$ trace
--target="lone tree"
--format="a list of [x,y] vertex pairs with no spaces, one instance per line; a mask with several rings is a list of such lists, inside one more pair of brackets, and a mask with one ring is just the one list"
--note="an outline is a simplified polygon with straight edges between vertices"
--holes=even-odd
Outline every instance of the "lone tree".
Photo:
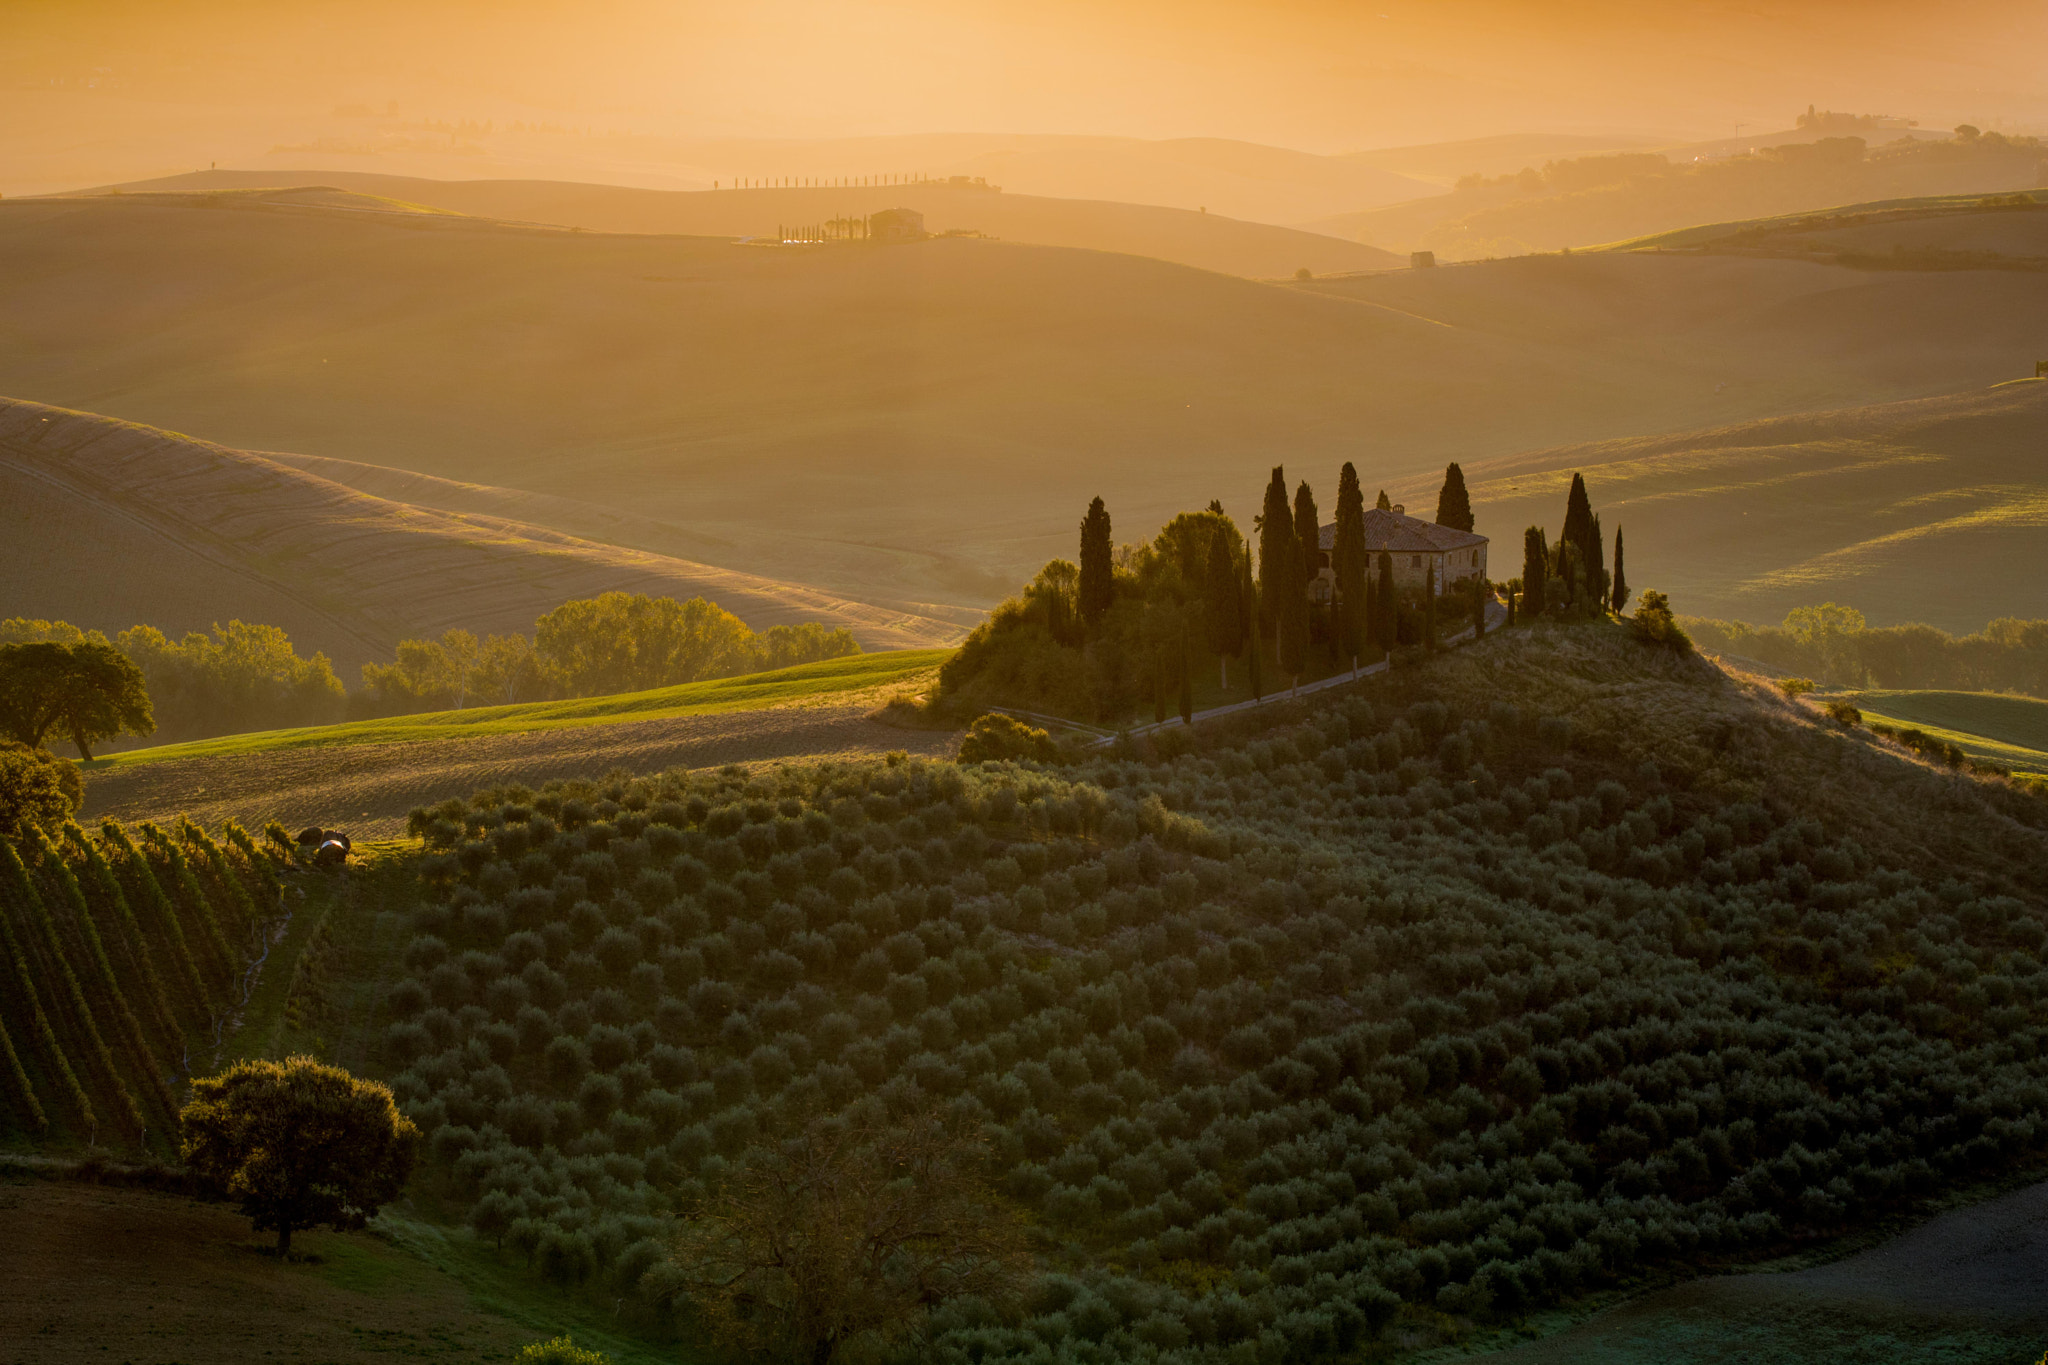
[[1617,617],[1624,613],[1630,595],[1624,568],[1624,545],[1622,528],[1618,525],[1615,540],[1610,609]]
[[218,1075],[192,1081],[193,1097],[181,1113],[183,1157],[199,1178],[237,1201],[258,1232],[276,1231],[278,1257],[287,1255],[294,1230],[326,1226],[342,1231],[359,1228],[404,1189],[417,1158],[420,1130],[398,1111],[389,1088],[302,1055],[281,1062],[243,1060]]
[[1211,540],[1206,566],[1203,604],[1208,645],[1219,657],[1221,687],[1228,690],[1228,659],[1242,651],[1244,644],[1244,612],[1241,598],[1238,569],[1234,559],[1228,531],[1219,525]]
[[1279,576],[1285,574],[1288,557],[1286,547],[1294,538],[1294,527],[1285,485],[1284,468],[1275,466],[1265,492],[1261,511],[1255,519],[1259,547],[1258,594],[1261,610],[1258,628],[1261,634],[1278,628],[1280,607],[1285,602],[1284,586]]
[[1362,489],[1353,465],[1347,461],[1341,469],[1332,552],[1332,568],[1338,592],[1337,643],[1339,658],[1348,657],[1355,672],[1360,654],[1364,652],[1369,620],[1368,555],[1365,538]]
[[1084,628],[1092,632],[1114,601],[1115,592],[1111,519],[1099,495],[1091,503],[1080,528],[1080,562],[1077,592],[1077,604]]
[[983,1171],[985,1152],[978,1135],[927,1112],[888,1126],[819,1122],[783,1145],[752,1147],[677,1240],[674,1263],[714,1336],[739,1351],[826,1365],[847,1346],[885,1347],[917,1337],[931,1308],[971,1295],[1001,1308],[1017,1297],[1031,1268],[1016,1221],[992,1196]]
[[1465,532],[1473,531],[1475,522],[1467,490],[1459,464],[1452,462],[1447,468],[1444,482],[1439,497],[1435,519],[1437,524]]
[[84,759],[91,759],[90,746],[124,733],[145,736],[155,731],[154,719],[142,672],[113,646],[91,640],[70,644],[39,642],[0,646],[0,729],[13,741],[40,749],[53,732],[70,739]]
[[1541,616],[1546,608],[1545,582],[1550,572],[1549,551],[1543,529],[1532,525],[1525,530],[1525,547],[1522,580],[1522,615],[1532,620]]

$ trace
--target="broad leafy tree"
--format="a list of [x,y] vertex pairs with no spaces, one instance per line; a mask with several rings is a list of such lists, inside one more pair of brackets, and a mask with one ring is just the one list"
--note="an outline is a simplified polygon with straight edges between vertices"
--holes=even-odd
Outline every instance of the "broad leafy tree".
[[45,751],[10,741],[0,741],[0,838],[22,839],[35,829],[53,833],[75,814],[82,803],[82,785],[76,766]]
[[817,1123],[785,1145],[750,1149],[684,1230],[675,1248],[675,1264],[712,1333],[727,1345],[755,1355],[827,1365],[848,1347],[883,1348],[916,1340],[931,1309],[970,1295],[996,1307],[1016,1299],[1030,1266],[1016,1220],[993,1196],[984,1175],[985,1152],[979,1138],[926,1114],[886,1126]]
[[84,758],[91,759],[90,746],[124,733],[146,737],[155,727],[143,673],[115,648],[102,642],[89,640],[73,644],[42,642],[0,646],[0,729],[16,742],[39,748],[54,734],[70,739]]
[[199,1177],[237,1202],[259,1232],[276,1231],[278,1256],[288,1255],[292,1232],[326,1225],[341,1231],[358,1228],[403,1191],[416,1159],[420,1132],[396,1107],[390,1089],[302,1055],[281,1062],[243,1061],[217,1075],[192,1082],[193,1097],[181,1113],[183,1158]]
[[1205,624],[1209,648],[1219,656],[1221,687],[1228,689],[1228,660],[1243,651],[1245,630],[1238,571],[1228,534],[1220,526],[1211,539],[1205,572],[1204,591]]

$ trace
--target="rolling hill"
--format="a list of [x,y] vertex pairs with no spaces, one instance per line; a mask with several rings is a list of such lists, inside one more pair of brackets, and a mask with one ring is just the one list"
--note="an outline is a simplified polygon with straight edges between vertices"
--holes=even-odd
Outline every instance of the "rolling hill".
[[[2018,274],[1862,272],[1805,262],[1626,254],[1539,259],[1297,285],[1260,283],[1124,255],[970,240],[779,249],[690,237],[565,232],[359,202],[223,194],[0,202],[0,392],[202,435],[228,446],[345,461],[314,472],[382,484],[408,471],[500,491],[464,508],[890,605],[987,605],[1069,543],[1077,511],[1101,493],[1129,537],[1213,496],[1247,516],[1264,467],[1282,461],[1326,491],[1346,458],[1377,484],[1487,456],[1955,390],[2010,376],[2041,347],[2045,278]],[[557,521],[566,500],[588,521]]]
[[2022,696],[1977,692],[1884,689],[1856,691],[1848,696],[1864,712],[1867,720],[1920,728],[1936,738],[1955,744],[1971,757],[2003,765],[2017,772],[2048,774],[2048,701]]
[[[1662,589],[1686,613],[1772,623],[1792,607],[1834,600],[1859,607],[1875,625],[1921,621],[1963,634],[1999,616],[2039,616],[2048,569],[2048,474],[2039,458],[2048,425],[2048,381],[2023,380],[1976,392],[1730,425],[1692,433],[1574,446],[1464,467],[1481,530],[1495,537],[1494,575],[1504,579],[1520,573],[1519,528],[1540,523],[1556,536],[1572,471],[1582,471],[1608,537],[1625,530],[1628,580],[1637,589]],[[1415,481],[1398,489],[1413,503],[1433,508],[1434,484]]]
[[233,618],[282,626],[304,652],[324,650],[349,680],[363,662],[388,660],[398,640],[459,626],[476,631],[531,631],[534,617],[563,601],[614,589],[717,600],[758,630],[810,619],[851,629],[868,649],[946,643],[960,632],[952,623],[846,600],[797,585],[593,541],[498,516],[423,508],[362,493],[272,459],[147,427],[22,401],[0,400],[0,521],[12,551],[0,561],[0,599],[8,614],[61,619],[112,633],[142,621],[176,635]]
[[1301,268],[1324,274],[1405,267],[1407,259],[1351,240],[1184,208],[1091,199],[1055,198],[935,184],[843,188],[733,189],[693,192],[536,180],[440,180],[304,169],[288,171],[211,171],[118,187],[127,192],[241,191],[312,183],[475,216],[614,232],[772,238],[782,225],[815,224],[901,206],[918,209],[931,232],[977,232],[1013,242],[1123,252],[1251,278],[1290,276]]
[[1688,159],[1679,148],[1668,165],[1650,161],[1583,162],[1556,177],[1541,174],[1526,184],[1507,178],[1401,204],[1302,222],[1303,227],[1396,250],[1430,249],[1447,259],[1471,259],[1594,246],[1714,223],[1778,215],[1813,213],[1877,200],[2020,192],[2041,186],[2042,148],[2033,140],[1988,136],[1970,141],[1903,138],[1889,145],[1874,145],[1889,134],[1878,132],[1866,154],[1861,145],[1790,143],[1740,155]]

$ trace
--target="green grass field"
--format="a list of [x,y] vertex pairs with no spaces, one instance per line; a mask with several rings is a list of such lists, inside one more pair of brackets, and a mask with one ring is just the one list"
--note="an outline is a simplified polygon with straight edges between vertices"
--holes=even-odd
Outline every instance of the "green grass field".
[[2023,772],[2048,774],[2048,701],[2000,694],[1929,690],[1874,690],[1856,694],[1851,698],[1864,713],[1866,720],[1922,730],[1932,736],[1958,746],[1972,758],[1986,760]]
[[89,771],[102,771],[166,759],[237,755],[299,748],[435,740],[509,734],[758,708],[784,703],[827,698],[895,685],[938,666],[951,650],[931,649],[867,653],[774,671],[608,696],[426,713],[321,726],[233,735],[128,751],[82,765]]

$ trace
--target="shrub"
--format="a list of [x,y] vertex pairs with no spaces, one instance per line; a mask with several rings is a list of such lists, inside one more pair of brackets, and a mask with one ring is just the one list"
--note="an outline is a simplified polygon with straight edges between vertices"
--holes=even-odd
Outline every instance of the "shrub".
[[975,763],[1016,759],[1051,762],[1058,759],[1058,748],[1046,730],[1032,727],[1001,712],[989,712],[973,720],[962,742],[958,758],[960,763]]
[[1784,677],[1777,680],[1777,687],[1786,698],[1795,700],[1814,691],[1816,685],[1812,679],[1804,677]]
[[565,1335],[546,1341],[533,1343],[523,1348],[515,1358],[515,1365],[610,1365],[611,1357],[596,1350],[576,1346],[570,1336]]
[[1862,723],[1862,713],[1853,703],[1845,699],[1831,699],[1826,704],[1827,713],[1834,722],[1845,728],[1854,728]]

